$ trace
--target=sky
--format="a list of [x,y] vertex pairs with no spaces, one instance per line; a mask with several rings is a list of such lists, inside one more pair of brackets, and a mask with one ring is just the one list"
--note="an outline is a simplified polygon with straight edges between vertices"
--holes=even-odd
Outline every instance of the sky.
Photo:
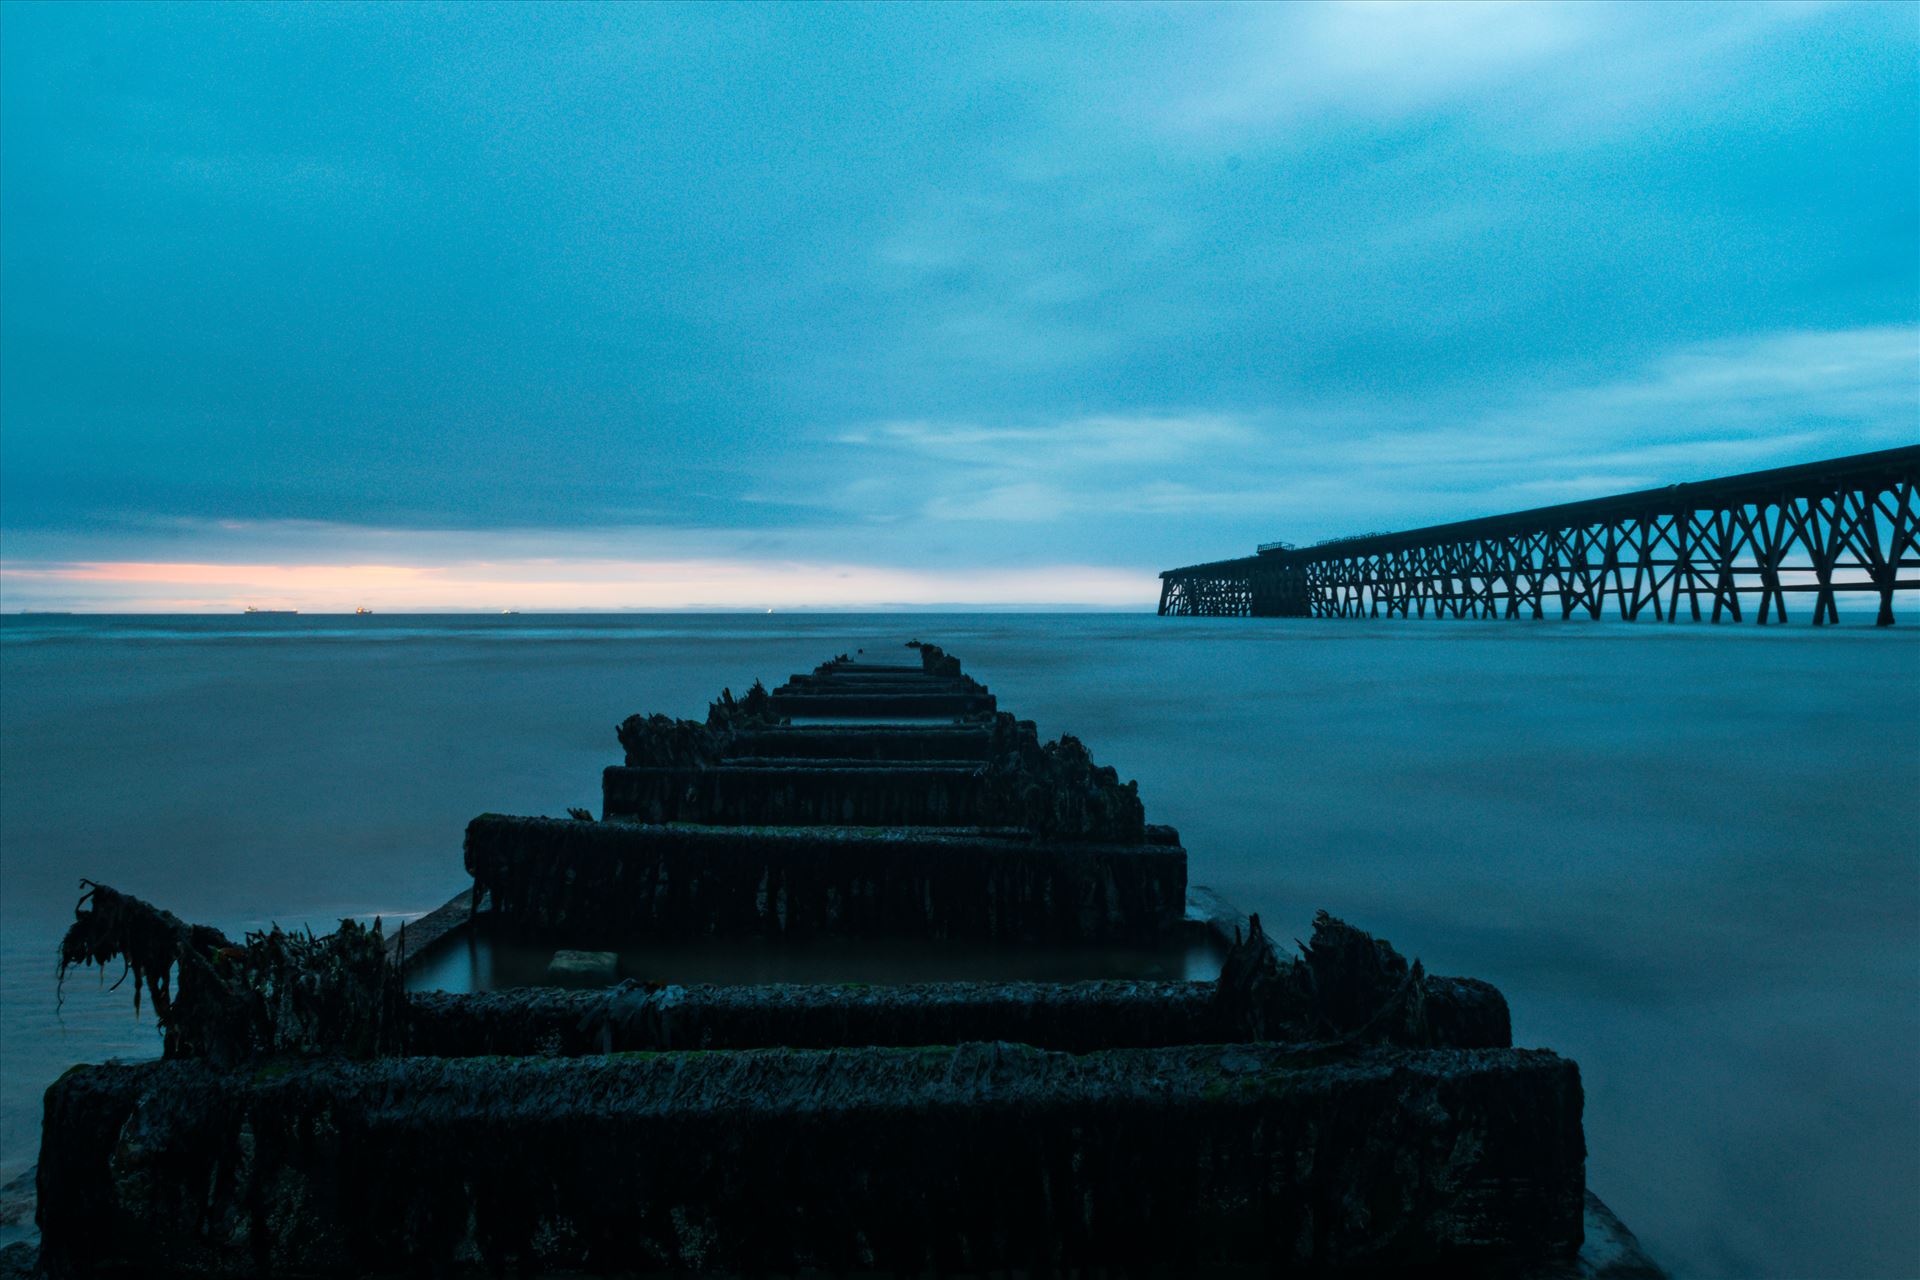
[[1123,6],[40,5],[0,4],[0,606],[8,610],[783,608],[956,604],[1153,607],[1158,569],[1364,530],[1400,528],[1920,441],[1920,5],[1866,4]]

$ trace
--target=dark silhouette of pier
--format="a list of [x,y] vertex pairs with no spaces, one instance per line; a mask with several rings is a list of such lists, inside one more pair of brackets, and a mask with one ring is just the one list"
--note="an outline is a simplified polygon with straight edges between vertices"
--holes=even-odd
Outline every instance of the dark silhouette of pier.
[[1839,621],[1835,598],[1842,593],[1878,594],[1878,625],[1892,625],[1894,592],[1920,588],[1920,446],[1911,446],[1393,533],[1369,533],[1299,548],[1282,543],[1264,544],[1255,555],[1163,571],[1159,614],[1177,616],[1542,618],[1554,607],[1562,620],[1580,613],[1597,620],[1612,606],[1618,617],[1675,620],[1684,606],[1693,620],[1744,620],[1743,597],[1757,622],[1787,621],[1787,596],[1812,595],[1814,625]]

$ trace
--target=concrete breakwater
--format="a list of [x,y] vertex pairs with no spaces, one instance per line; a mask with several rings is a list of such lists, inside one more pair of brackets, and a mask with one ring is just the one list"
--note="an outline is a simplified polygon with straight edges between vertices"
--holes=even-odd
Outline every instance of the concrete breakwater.
[[[1430,975],[1382,941],[1323,914],[1297,957],[1282,956],[1255,918],[1225,938],[1218,980],[719,985],[677,982],[668,964],[645,979],[583,991],[538,986],[457,994],[400,989],[436,951],[505,937],[568,953],[619,948],[625,939],[966,939],[1012,949],[1040,941],[1082,949],[1219,928],[1191,885],[1177,833],[1146,824],[1137,791],[1070,738],[1043,744],[935,647],[922,646],[919,673],[933,702],[894,702],[900,722],[793,724],[791,697],[919,698],[915,672],[836,660],[776,691],[721,696],[704,722],[630,717],[600,820],[481,817],[469,825],[466,854],[474,889],[388,945],[382,965],[352,931],[304,944],[275,933],[234,941],[107,890],[82,905],[65,957],[75,964],[129,961],[168,1034],[168,1062],[74,1070],[50,1090],[39,1184],[44,1266],[53,1274],[348,1275],[388,1268],[626,1273],[672,1269],[953,1271],[1089,1266],[1192,1271],[1285,1267],[1309,1273],[1496,1265],[1508,1274],[1646,1274],[1624,1231],[1585,1192],[1579,1071],[1550,1052],[1513,1050],[1505,999],[1486,983]],[[970,777],[979,808],[948,823],[857,824],[799,807],[778,827],[754,819],[792,784],[795,760],[832,795],[925,770]],[[633,821],[614,802],[616,770],[728,775],[707,821]]]
[[1177,844],[1124,845],[1039,842],[1017,833],[960,829],[886,829],[840,826],[762,827],[654,825],[482,816],[468,826],[466,863],[499,928],[539,937],[612,938],[638,931],[671,935],[754,933],[1091,940],[1154,936],[1172,931],[1182,919],[1186,895],[1186,855]]
[[1346,1268],[1457,1256],[1570,1256],[1580,1246],[1583,1197],[1578,1075],[1571,1063],[1543,1051],[1373,1053],[1302,1063],[1280,1045],[1133,1048],[1069,1055],[1000,1042],[902,1049],[766,1050],[565,1059],[318,1060],[275,1072],[219,1072],[192,1061],[80,1071],[57,1088],[48,1117],[63,1142],[48,1166],[43,1228],[65,1271],[86,1271],[137,1256],[186,1263],[201,1274],[359,1275],[421,1252],[485,1263],[623,1273],[689,1267],[745,1272],[989,1270],[1053,1259],[1124,1268],[1148,1259],[1202,1269],[1275,1254]]

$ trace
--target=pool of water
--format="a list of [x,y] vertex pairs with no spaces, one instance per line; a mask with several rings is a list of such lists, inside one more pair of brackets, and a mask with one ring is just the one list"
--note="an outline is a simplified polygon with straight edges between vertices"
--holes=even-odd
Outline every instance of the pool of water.
[[[1156,944],[1079,946],[908,939],[857,940],[825,938],[794,941],[757,937],[629,944],[618,950],[615,981],[628,979],[675,984],[743,985],[773,983],[889,985],[934,982],[1066,982],[1105,979],[1210,981],[1218,976],[1224,952],[1197,927]],[[409,989],[472,992],[547,985],[555,947],[505,941],[463,931],[436,946],[409,971]]]

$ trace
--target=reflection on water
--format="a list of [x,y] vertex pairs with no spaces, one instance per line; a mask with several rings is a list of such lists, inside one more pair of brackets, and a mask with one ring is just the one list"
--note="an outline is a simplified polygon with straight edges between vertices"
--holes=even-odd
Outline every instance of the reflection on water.
[[[1223,954],[1206,938],[1184,933],[1158,945],[1105,945],[1084,947],[943,940],[881,939],[877,940],[748,938],[625,945],[618,953],[617,978],[676,984],[744,985],[770,983],[890,985],[929,982],[1065,982],[1104,979],[1211,981],[1219,975]],[[545,985],[554,947],[463,936],[451,939],[431,952],[409,976],[408,989],[465,992]]]
[[721,687],[770,682],[860,646],[875,661],[918,633],[955,651],[1011,711],[1086,739],[1098,759],[1139,780],[1150,820],[1179,827],[1196,879],[1261,915],[1276,938],[1303,937],[1318,906],[1378,932],[1437,971],[1494,980],[1509,997],[1519,1040],[1556,1047],[1582,1064],[1591,1181],[1658,1255],[1684,1275],[1911,1276],[1920,1247],[1920,633],[1648,624],[1163,620],[1141,615],[330,618],[0,618],[0,1179],[33,1160],[41,1090],[68,1064],[156,1046],[127,997],[79,977],[55,1015],[51,956],[84,874],[233,932],[271,920],[327,928],[339,915],[433,908],[462,886],[460,831],[473,814],[597,807],[598,770],[618,756],[612,726],[634,710],[698,716]]

